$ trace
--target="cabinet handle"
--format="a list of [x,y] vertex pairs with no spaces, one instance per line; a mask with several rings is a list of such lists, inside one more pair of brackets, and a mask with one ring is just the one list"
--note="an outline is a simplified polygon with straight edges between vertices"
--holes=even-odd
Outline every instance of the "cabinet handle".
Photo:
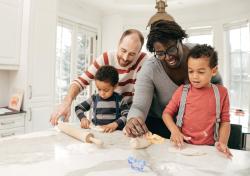
[[29,99],[32,99],[32,85],[29,85]]
[[29,117],[28,121],[31,121],[32,119],[32,110],[33,109],[29,108]]
[[1,125],[8,125],[16,123],[14,122],[16,121],[11,121],[9,122],[1,122]]
[[13,132],[11,133],[7,133],[1,134],[1,137],[6,137],[15,135],[15,133]]

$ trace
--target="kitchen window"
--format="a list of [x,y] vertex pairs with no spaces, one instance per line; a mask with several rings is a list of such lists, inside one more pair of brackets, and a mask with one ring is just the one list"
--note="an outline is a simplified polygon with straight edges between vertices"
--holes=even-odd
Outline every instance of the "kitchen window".
[[239,109],[248,114],[250,107],[250,96],[249,92],[250,88],[250,73],[249,69],[250,65],[250,39],[249,34],[250,36],[249,22],[247,21],[240,22],[224,25],[224,29],[226,38],[228,68],[229,82],[229,91],[231,108],[235,109]]
[[[56,80],[55,89],[55,100],[56,104],[61,103],[63,99],[66,95],[71,82],[77,77],[83,73],[92,62],[93,58],[97,57],[96,56],[97,38],[97,33],[95,29],[67,20],[63,18],[59,18],[57,25],[57,32],[56,55],[56,63],[55,76]],[[78,95],[76,100],[73,105],[77,103],[81,102],[85,99],[88,98],[92,91],[92,86],[87,86],[87,88]]]
[[208,26],[204,26],[206,27],[196,27],[188,28],[186,31],[187,35],[188,33],[188,39],[187,37],[184,41],[184,43],[201,44],[207,44],[213,46],[213,40],[212,27]]

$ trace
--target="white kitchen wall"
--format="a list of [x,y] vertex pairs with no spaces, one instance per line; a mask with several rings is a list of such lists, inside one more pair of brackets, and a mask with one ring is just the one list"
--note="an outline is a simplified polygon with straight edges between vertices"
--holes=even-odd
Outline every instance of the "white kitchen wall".
[[70,19],[77,22],[78,21],[79,23],[83,23],[92,27],[99,27],[101,23],[101,12],[96,9],[93,7],[87,4],[81,3],[77,0],[58,0],[58,16],[62,16]]
[[29,39],[29,35],[30,29],[29,31],[30,20],[29,22],[30,14],[30,1],[26,0],[23,5],[23,17],[22,24],[21,43],[20,54],[19,69],[16,71],[9,71],[9,78],[8,80],[10,89],[9,90],[8,94],[11,95],[12,91],[15,89],[22,89],[24,92],[24,97],[26,97],[26,98],[23,99],[23,105],[22,109],[26,110],[27,91],[27,84],[28,64],[28,49]]
[[123,31],[123,25],[124,25],[122,16],[118,14],[113,14],[115,15],[104,16],[102,19],[102,50],[109,51],[115,51],[117,48],[118,43]]
[[8,92],[9,88],[8,73],[7,71],[1,71],[0,69],[0,107],[2,106],[6,106],[8,102],[8,96],[6,96],[6,92]]

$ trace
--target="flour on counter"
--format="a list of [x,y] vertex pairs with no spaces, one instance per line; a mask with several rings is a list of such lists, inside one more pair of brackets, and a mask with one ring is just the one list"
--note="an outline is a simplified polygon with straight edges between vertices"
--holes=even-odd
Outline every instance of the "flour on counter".
[[89,173],[86,174],[86,176],[108,176],[112,175],[127,176],[129,175],[130,176],[138,175],[143,176],[156,176],[156,174],[151,171],[147,171],[141,172],[135,171],[129,168],[124,168],[120,169],[103,171],[93,171]]
[[82,154],[86,154],[98,152],[99,150],[97,146],[90,143],[80,143],[78,144],[71,144],[66,146],[65,148],[71,153]]
[[195,176],[197,175],[208,176],[212,176],[215,174],[208,171],[207,173],[204,173],[204,171],[202,171],[194,167],[188,165],[176,163],[174,162],[165,162],[167,163],[163,163],[158,166],[157,169],[162,175],[182,176],[185,175]]
[[15,138],[23,139],[34,138],[40,137],[44,137],[56,135],[58,134],[58,132],[53,130],[54,131],[50,130],[52,131],[45,131],[47,132],[42,131],[38,132],[28,133],[24,135],[19,135]]

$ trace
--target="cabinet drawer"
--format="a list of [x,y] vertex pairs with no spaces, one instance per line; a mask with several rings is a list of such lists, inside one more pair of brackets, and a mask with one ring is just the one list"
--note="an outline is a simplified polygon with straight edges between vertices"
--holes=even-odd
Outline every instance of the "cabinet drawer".
[[0,138],[8,137],[20,134],[24,134],[24,127],[19,127],[21,128],[16,128],[4,130],[0,130]]
[[24,115],[18,114],[14,115],[5,116],[5,118],[0,118],[0,130],[14,128],[19,127],[23,127],[24,125]]

